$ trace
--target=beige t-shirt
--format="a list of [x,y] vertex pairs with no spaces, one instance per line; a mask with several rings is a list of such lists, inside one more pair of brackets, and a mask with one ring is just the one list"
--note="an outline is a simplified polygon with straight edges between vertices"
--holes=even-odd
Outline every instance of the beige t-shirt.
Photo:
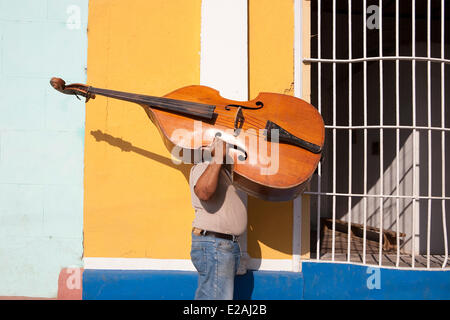
[[223,166],[221,170],[216,191],[212,197],[207,201],[203,201],[198,198],[194,192],[194,188],[199,178],[208,167],[209,163],[204,162],[194,165],[191,169],[189,182],[190,186],[192,206],[195,210],[195,218],[191,226],[205,230],[234,235],[240,235],[246,230],[247,224],[247,212],[245,202],[246,197],[245,193],[237,189],[232,185],[229,173]]

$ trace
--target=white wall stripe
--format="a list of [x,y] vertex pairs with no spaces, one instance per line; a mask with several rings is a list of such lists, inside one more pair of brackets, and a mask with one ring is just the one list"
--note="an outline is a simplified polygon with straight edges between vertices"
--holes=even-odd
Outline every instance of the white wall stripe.
[[222,96],[230,99],[248,101],[248,35],[247,0],[203,0],[201,10],[201,49],[200,72],[200,84],[212,87],[220,91]]
[[294,0],[294,96],[301,98],[302,96],[302,71],[303,61],[302,48],[303,50],[302,41],[302,0]]
[[[114,258],[92,257],[87,257],[83,259],[84,265],[84,269],[95,270],[158,270],[165,271],[169,270],[188,271],[196,271],[190,259],[160,259],[138,258]],[[250,259],[248,262],[247,268],[251,270],[270,271],[292,271],[292,259]]]
[[248,267],[249,270],[268,271],[292,271],[292,259],[255,259],[253,258],[249,260]]
[[191,271],[196,271],[190,259],[161,259],[139,258],[117,258],[87,257],[83,259],[85,269],[119,270],[168,270]]
[[[302,78],[303,62],[302,29],[303,31],[302,25],[303,21],[302,16],[303,13],[302,8],[302,0],[294,0],[294,96],[302,99],[303,93]],[[301,246],[302,214],[302,197],[300,196],[293,200],[293,228],[292,251],[292,271],[297,272],[301,272]]]
[[292,271],[297,272],[301,272],[301,254],[302,222],[302,198],[301,196],[294,199],[293,204],[293,228],[292,261]]

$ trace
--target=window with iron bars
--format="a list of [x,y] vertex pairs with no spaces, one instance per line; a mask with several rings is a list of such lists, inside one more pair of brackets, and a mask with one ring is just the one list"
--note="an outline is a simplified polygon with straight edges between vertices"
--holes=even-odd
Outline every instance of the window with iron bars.
[[436,269],[448,268],[448,257],[450,217],[447,209],[449,197],[446,192],[446,182],[450,180],[449,160],[445,153],[450,149],[449,126],[450,122],[449,105],[450,97],[446,98],[446,92],[450,91],[449,49],[450,43],[450,15],[448,1],[415,0],[365,1],[339,0],[327,1],[315,0],[311,2],[311,57],[303,58],[303,63],[311,63],[311,102],[320,110],[326,125],[326,143],[322,161],[312,181],[308,192],[311,196],[311,258],[316,260],[353,263],[397,268]]

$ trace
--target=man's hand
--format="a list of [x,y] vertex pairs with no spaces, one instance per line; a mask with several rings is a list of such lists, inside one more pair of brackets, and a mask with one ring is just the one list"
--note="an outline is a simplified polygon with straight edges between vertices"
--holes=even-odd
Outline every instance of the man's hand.
[[227,143],[220,139],[216,137],[213,142],[211,148],[211,153],[212,159],[211,161],[216,163],[217,164],[221,164],[225,163],[225,162],[227,155],[228,150]]
[[226,157],[228,149],[227,144],[223,141],[217,138],[215,138],[211,146],[210,150],[212,158],[210,163],[198,180],[194,187],[194,191],[197,196],[200,200],[206,201],[210,199],[216,191],[218,183],[219,173],[222,166],[225,162]]

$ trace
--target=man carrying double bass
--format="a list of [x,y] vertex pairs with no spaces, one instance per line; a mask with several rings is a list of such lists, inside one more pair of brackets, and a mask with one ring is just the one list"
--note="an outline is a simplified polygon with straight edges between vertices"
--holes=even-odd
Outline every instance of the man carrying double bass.
[[234,278],[240,262],[241,252],[237,238],[246,231],[247,223],[247,211],[245,201],[246,194],[232,186],[229,170],[226,165],[228,149],[226,143],[216,138],[211,147],[211,160],[194,165],[191,170],[189,180],[192,204],[195,210],[195,217],[193,222],[191,254],[191,259],[198,272],[198,287],[195,293],[195,299],[233,300],[234,284]]

